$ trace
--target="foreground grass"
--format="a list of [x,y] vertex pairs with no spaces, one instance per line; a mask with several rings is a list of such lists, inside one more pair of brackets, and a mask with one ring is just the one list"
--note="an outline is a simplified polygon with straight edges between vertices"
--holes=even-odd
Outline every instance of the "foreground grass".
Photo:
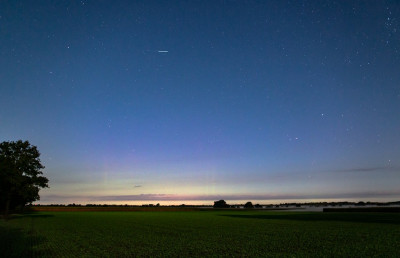
[[334,257],[400,257],[400,214],[370,213],[324,213],[237,211],[190,211],[186,212],[41,212],[17,216],[8,221],[0,220],[0,252],[3,257],[59,256],[68,257],[99,257],[156,256],[246,256],[319,257],[323,256]]

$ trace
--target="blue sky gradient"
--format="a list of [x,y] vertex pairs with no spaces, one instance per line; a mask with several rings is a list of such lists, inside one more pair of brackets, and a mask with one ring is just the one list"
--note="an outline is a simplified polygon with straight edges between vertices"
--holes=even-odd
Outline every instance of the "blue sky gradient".
[[108,203],[120,200],[126,203],[141,203],[145,195],[162,202],[168,194],[168,201],[203,201],[209,203],[217,197],[229,200],[247,200],[251,197],[268,202],[296,199],[306,200],[325,199],[361,199],[396,200],[400,199],[400,74],[400,4],[394,1],[75,1],[1,1],[0,6],[0,122],[0,141],[27,139],[41,151],[45,174],[50,180],[50,188],[42,191],[42,203],[86,202]]

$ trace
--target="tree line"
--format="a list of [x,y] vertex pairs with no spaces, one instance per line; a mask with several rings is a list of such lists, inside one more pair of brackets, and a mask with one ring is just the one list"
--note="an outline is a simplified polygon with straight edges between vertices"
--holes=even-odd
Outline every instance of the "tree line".
[[[218,200],[220,201],[215,201],[213,207],[216,208],[236,208],[236,205],[230,205],[225,202],[225,200]],[[262,206],[258,204],[254,205],[249,201],[250,202],[246,202],[243,207],[246,208],[261,208]]]

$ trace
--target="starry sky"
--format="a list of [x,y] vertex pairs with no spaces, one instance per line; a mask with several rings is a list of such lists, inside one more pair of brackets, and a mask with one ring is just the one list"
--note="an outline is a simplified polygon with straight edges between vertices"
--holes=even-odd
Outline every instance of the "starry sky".
[[0,1],[0,141],[27,140],[40,150],[45,175],[50,179],[50,188],[41,191],[41,203],[162,203],[210,204],[219,199],[234,202],[254,201],[264,203],[276,203],[295,200],[299,202],[321,200],[366,200],[377,201],[400,200],[400,41],[400,3],[396,1],[137,1],[10,1]]

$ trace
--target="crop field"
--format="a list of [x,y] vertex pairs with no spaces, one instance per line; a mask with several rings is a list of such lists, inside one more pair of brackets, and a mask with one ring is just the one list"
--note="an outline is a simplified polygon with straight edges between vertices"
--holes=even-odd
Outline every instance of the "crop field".
[[400,213],[324,213],[257,211],[211,211],[173,211],[145,212],[141,211],[127,212],[114,211],[110,212],[85,211],[73,212],[35,212],[23,215],[15,215],[8,221],[0,220],[0,252],[2,257],[82,257],[173,256],[191,257],[196,256],[238,256],[307,257],[400,257]]

